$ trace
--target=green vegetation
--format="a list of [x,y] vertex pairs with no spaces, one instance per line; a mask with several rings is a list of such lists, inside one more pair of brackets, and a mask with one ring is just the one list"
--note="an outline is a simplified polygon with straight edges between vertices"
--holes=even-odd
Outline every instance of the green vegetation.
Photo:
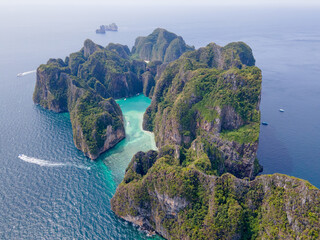
[[[193,162],[194,166],[208,174],[220,175],[224,173],[229,172],[240,178],[248,177],[252,178],[262,170],[256,159],[256,153],[258,142],[260,126],[260,114],[259,107],[261,88],[261,71],[257,67],[248,65],[253,64],[254,60],[250,48],[243,43],[233,43],[223,48],[211,43],[207,47],[186,53],[177,60],[168,64],[161,76],[157,81],[151,106],[145,112],[143,126],[145,130],[154,131],[157,144],[160,148],[166,145],[177,145],[189,150],[196,139],[199,143],[196,156],[187,160]],[[232,52],[233,60],[228,62],[224,62],[227,55],[223,55]],[[244,59],[244,55],[249,59]]]
[[145,67],[145,63],[141,61],[133,61],[121,56],[128,52],[128,48],[125,46],[111,44],[105,49],[89,40],[86,40],[83,48],[79,52],[73,53],[64,61],[60,59],[50,59],[47,63],[40,66],[37,72],[37,81],[34,93],[34,102],[39,104],[44,107],[57,112],[62,112],[69,111],[72,124],[74,141],[76,146],[88,156],[93,159],[97,158],[102,152],[112,147],[125,137],[122,115],[121,109],[110,96],[119,97],[134,95],[142,90],[142,82],[138,80]]
[[[111,202],[112,209],[120,216],[126,216],[133,213],[133,216],[141,216],[164,237],[174,239],[318,239],[320,232],[320,226],[319,222],[320,216],[320,191],[316,189],[310,189],[306,181],[280,174],[259,176],[254,181],[240,180],[229,174],[225,174],[220,177],[208,176],[194,166],[181,164],[172,155],[173,148],[167,146],[165,151],[161,150],[157,160],[144,176],[136,177],[134,181],[122,182]],[[127,170],[125,180],[128,173],[132,176],[137,173],[133,169],[135,159],[133,159]],[[166,202],[174,202],[174,205],[166,205]]]
[[[33,99],[35,103],[41,104],[45,108],[53,109],[58,112],[63,112],[67,111],[67,82],[66,78],[70,71],[70,70],[64,63],[61,59],[50,59],[46,65],[40,65],[37,72],[38,76],[38,80],[36,83],[35,90],[33,95]],[[43,76],[45,74],[48,80],[45,82],[40,81],[39,76]],[[46,94],[45,98],[41,97]]]
[[221,137],[230,141],[235,141],[241,144],[245,143],[249,143],[258,141],[259,135],[259,123],[255,123],[251,125],[246,125],[236,130],[223,130],[221,133]]
[[[225,57],[225,61],[226,63],[230,63],[234,61],[237,62],[238,62],[239,67],[242,64],[244,64],[248,66],[254,66],[255,62],[255,60],[253,57],[251,48],[249,46],[242,42],[234,42],[227,45],[223,48],[223,50]],[[238,64],[233,64],[236,65]]]
[[70,54],[69,59],[68,65],[73,75],[77,75],[79,67],[79,66],[85,62],[85,60],[84,56],[82,52],[78,52]]
[[165,29],[157,28],[151,34],[146,37],[138,37],[135,42],[135,44],[132,50],[132,59],[141,59],[145,60],[152,61],[158,60],[164,62],[169,62],[173,61],[177,59],[185,52],[193,50],[195,48],[186,45],[183,39],[175,34],[167,31]]
[[[192,124],[203,121],[214,124],[218,118],[222,122],[221,129],[216,129],[218,132],[222,130],[236,130],[241,127],[247,131],[252,133],[252,137],[247,139],[248,142],[256,141],[259,134],[259,130],[260,114],[257,108],[260,99],[261,85],[261,71],[256,67],[249,67],[233,68],[225,70],[214,68],[204,68],[203,63],[195,62],[194,58],[186,58],[195,56],[198,50],[185,55],[178,60],[168,65],[157,84],[157,91],[154,93],[156,98],[149,111],[147,111],[148,117],[144,117],[149,120],[144,124],[149,126],[148,130],[153,129],[158,120],[157,117],[163,115],[156,112],[162,113],[166,110],[174,120],[179,122],[181,135],[189,134],[191,137],[190,141],[196,138],[196,134],[190,134],[190,129],[195,128]],[[235,126],[230,126],[228,122],[233,120],[228,118],[236,116],[224,116],[224,113],[229,109],[234,112],[233,114],[239,116],[239,123]],[[235,136],[232,140],[242,143],[247,141]],[[202,55],[204,50],[201,50]],[[155,132],[156,136],[159,133]]]
[[[97,155],[102,148],[106,140],[107,132],[109,126],[113,129],[109,132],[116,132],[119,128],[123,128],[122,121],[121,113],[118,108],[114,100],[110,98],[105,100],[89,91],[88,91],[79,99],[75,108],[71,114],[71,121],[73,125],[82,128],[83,139],[86,144],[88,148],[89,153],[93,155]],[[78,135],[76,133],[77,129],[74,127],[74,135]]]
[[[320,227],[319,223],[320,215],[320,192],[308,182],[279,174],[254,178],[262,169],[256,157],[260,124],[260,114],[259,107],[261,88],[261,71],[255,67],[251,49],[243,42],[229,44],[222,48],[215,44],[210,44],[204,48],[186,53],[177,60],[168,64],[156,84],[152,101],[144,116],[144,129],[154,131],[159,153],[156,162],[143,174],[139,174],[133,166],[142,165],[141,160],[133,158],[126,172],[125,178],[118,188],[111,202],[112,209],[117,215],[125,217],[133,213],[143,219],[143,226],[154,229],[166,238],[175,239],[315,239],[319,237]],[[148,39],[138,39],[135,45],[140,46],[143,41],[153,41],[156,37]],[[242,178],[238,179],[229,173]]]
[[[132,96],[143,91],[147,95],[152,98],[152,103],[144,115],[144,128],[154,132],[159,151],[139,152],[133,157],[128,167],[124,178],[111,201],[112,208],[118,216],[135,221],[133,217],[138,217],[137,223],[148,229],[154,229],[166,238],[175,239],[319,239],[320,231],[320,191],[306,181],[279,174],[259,176],[255,178],[261,170],[256,154],[258,144],[260,115],[259,107],[261,88],[261,71],[257,68],[250,47],[241,42],[233,43],[221,47],[213,43],[194,51],[181,38],[163,29],[156,29],[150,36],[137,38],[132,54],[127,47],[119,44],[110,44],[104,48],[87,39],[79,52],[73,53],[64,61],[60,59],[52,59],[37,69],[37,81],[33,98],[35,103],[57,112],[69,111],[71,120],[75,145],[89,157],[95,159],[104,151],[112,147],[125,137],[121,110],[112,97],[116,98]],[[142,60],[157,60],[147,64]]]

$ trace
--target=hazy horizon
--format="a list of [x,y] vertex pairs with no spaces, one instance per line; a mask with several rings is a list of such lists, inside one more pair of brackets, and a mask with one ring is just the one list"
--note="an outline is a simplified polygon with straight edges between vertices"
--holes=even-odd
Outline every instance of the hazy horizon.
[[166,5],[193,6],[238,6],[271,7],[320,7],[320,1],[316,0],[303,0],[305,1],[297,0],[262,0],[258,1],[254,0],[245,0],[241,1],[237,0],[227,0],[223,1],[213,0],[191,0],[187,1],[181,0],[164,0],[160,1],[138,0],[134,1],[126,0],[119,0],[117,1],[111,0],[49,0],[44,2],[43,0],[2,0],[0,5],[8,5],[12,6],[19,5],[105,5],[128,6],[157,6],[161,5],[166,6]]

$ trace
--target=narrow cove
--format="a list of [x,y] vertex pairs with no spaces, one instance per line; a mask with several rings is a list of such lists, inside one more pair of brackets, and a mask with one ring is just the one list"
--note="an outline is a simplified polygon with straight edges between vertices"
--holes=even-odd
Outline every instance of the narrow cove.
[[111,171],[114,177],[115,181],[117,185],[122,181],[124,174],[125,170],[134,154],[140,151],[147,151],[152,149],[156,150],[156,147],[153,133],[142,130],[142,123],[143,115],[146,109],[151,103],[151,99],[148,98],[141,94],[137,96],[125,99],[120,99],[116,101],[120,106],[124,117],[126,134],[126,138],[123,140],[113,148],[106,152],[101,156],[99,157]]

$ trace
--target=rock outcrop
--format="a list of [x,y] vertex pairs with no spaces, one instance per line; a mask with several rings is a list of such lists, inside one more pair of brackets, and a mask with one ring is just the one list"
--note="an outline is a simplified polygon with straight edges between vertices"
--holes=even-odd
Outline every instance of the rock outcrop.
[[248,177],[252,178],[262,170],[256,159],[258,143],[260,116],[259,108],[261,87],[261,71],[256,67],[251,65],[255,62],[251,50],[246,44],[239,42],[229,44],[225,47],[221,47],[215,44],[210,44],[206,47],[186,53],[177,60],[167,65],[161,75],[157,80],[151,104],[144,115],[143,126],[145,130],[154,131],[156,143],[158,148],[168,145],[178,145],[176,155],[181,154],[180,146],[187,150],[188,154],[197,158],[202,155],[207,155],[208,160],[207,164],[211,166],[211,171],[218,175],[229,172],[240,178]]
[[241,42],[233,43],[221,47],[213,43],[194,51],[184,43],[183,39],[162,29],[157,29],[146,38],[138,38],[132,52],[125,46],[118,44],[110,44],[105,48],[94,43],[90,40],[86,40],[83,48],[65,59],[51,59],[37,69],[37,80],[33,97],[35,103],[56,112],[70,112],[74,142],[77,148],[92,159],[96,159],[101,153],[114,146],[125,137],[122,113],[120,108],[113,98],[129,97],[142,92],[153,100],[144,115],[143,128],[155,132],[155,138],[159,151],[139,152],[133,157],[128,167],[124,178],[111,201],[111,207],[118,216],[151,231],[155,231],[168,239],[320,239],[320,191],[306,181],[280,174],[256,176],[262,169],[256,157],[259,136],[260,118],[261,71],[257,68],[250,47]]
[[[163,29],[157,29],[148,37],[140,43],[140,47],[155,36],[157,37],[152,54],[161,61],[154,61],[147,64],[143,55],[137,57],[137,52],[131,53],[128,47],[124,45],[111,43],[105,48],[88,39],[84,41],[84,46],[80,51],[70,54],[64,61],[60,59],[51,59],[37,69],[37,80],[33,97],[35,103],[55,112],[70,112],[75,145],[89,157],[95,159],[103,152],[112,147],[125,137],[121,109],[111,98],[126,98],[143,92],[147,97],[152,97],[157,80],[164,68],[163,61],[171,61],[190,49],[181,38]],[[161,49],[156,50],[161,44]],[[88,100],[87,104],[84,99]]]
[[[121,111],[115,102],[108,98],[123,98],[134,96],[139,93],[144,93],[147,97],[152,97],[157,80],[166,66],[163,61],[167,62],[176,59],[185,52],[191,50],[180,37],[163,29],[156,29],[151,35],[136,41],[136,47],[132,54],[126,45],[109,43],[105,48],[88,39],[84,41],[84,46],[80,51],[70,54],[64,61],[60,59],[51,59],[37,69],[37,80],[33,97],[35,103],[55,112],[70,112],[75,146],[93,160],[103,152],[112,147],[125,137]],[[148,43],[152,44],[151,60],[156,60],[146,64],[144,54],[139,53]],[[89,95],[90,103],[84,107],[83,99],[87,99]],[[112,106],[105,109],[106,101]],[[82,111],[87,108],[87,112]]]
[[167,239],[318,239],[320,230],[320,191],[306,181],[280,174],[268,175],[262,175],[251,181],[239,179],[228,173],[221,176],[208,175],[194,167],[183,167],[180,160],[169,154],[158,158],[146,174],[142,175],[135,170],[136,161],[134,158],[126,172],[125,181],[120,184],[111,202],[112,209],[119,216],[126,220],[134,223],[149,231],[155,231]]
[[113,147],[125,137],[125,133],[121,110],[118,104],[111,98],[105,99],[87,90],[75,104],[74,108],[71,110],[70,115],[72,124],[74,144],[80,150],[87,156],[92,159],[96,159],[100,154]]
[[41,65],[37,70],[37,79],[33,96],[33,101],[37,104],[39,104],[45,108],[51,110],[55,112],[64,112],[68,111],[68,105],[67,98],[68,100],[67,89],[67,77],[70,72],[70,70],[66,65],[61,59],[50,59],[47,65]]
[[47,109],[57,112],[70,112],[74,140],[75,146],[91,159],[96,159],[100,154],[114,146],[125,137],[125,133],[121,109],[117,103],[111,97],[119,98],[132,96],[138,93],[142,92],[142,74],[145,70],[146,63],[143,61],[129,60],[127,55],[128,47],[119,45],[107,45],[109,50],[105,49],[89,40],[86,40],[84,46],[81,51],[72,54],[64,61],[60,59],[50,59],[47,63],[40,66],[37,70],[37,80],[33,97],[34,102]]
[[152,61],[147,64],[146,70],[147,71],[142,74],[143,88],[143,94],[148,97],[152,98],[157,79],[158,79],[161,74],[161,70],[167,65],[165,64],[164,64],[160,61]]
[[[240,41],[221,47],[213,43],[203,48],[185,53],[177,60],[167,64],[158,65],[157,70],[154,91],[151,104],[144,114],[143,128],[154,132],[159,154],[151,160],[142,153],[135,156],[127,169],[123,182],[119,185],[111,203],[112,209],[119,217],[136,224],[149,231],[154,231],[168,239],[314,239],[318,239],[320,234],[320,191],[306,181],[280,174],[256,176],[262,169],[256,157],[259,136],[260,118],[261,71],[257,68],[250,47]],[[144,73],[144,87],[148,90],[148,82],[152,81],[154,74]],[[147,166],[142,172],[138,166]]]
[[185,52],[193,50],[194,48],[187,45],[181,37],[164,29],[158,28],[151,34],[146,37],[139,37],[136,39],[134,47],[132,49],[132,54],[138,58],[149,61],[156,61],[169,62],[173,61],[177,59]]
[[88,39],[86,41],[85,39],[83,50],[83,54],[85,58],[87,58],[95,52],[103,49],[103,47],[94,43],[92,40]]

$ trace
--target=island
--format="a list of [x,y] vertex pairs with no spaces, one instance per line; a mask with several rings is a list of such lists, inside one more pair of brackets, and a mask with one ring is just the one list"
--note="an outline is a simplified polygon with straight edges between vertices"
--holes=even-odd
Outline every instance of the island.
[[260,126],[261,70],[256,66],[251,48],[243,42],[235,42],[222,46],[212,43],[198,49],[187,45],[182,38],[164,29],[157,28],[149,36],[137,38],[131,52],[127,46],[112,43],[105,47],[96,44],[87,39],[79,52],[70,54],[64,61],[60,59],[51,59],[37,69],[37,80],[33,99],[36,104],[56,112],[70,112],[75,146],[91,159],[95,159],[103,152],[114,146],[125,137],[125,133],[121,109],[114,99],[130,97],[142,92],[153,100],[143,116],[143,129],[154,132],[158,151],[137,152],[132,158],[126,170],[124,177],[111,201],[111,207],[117,216],[150,232],[154,232],[168,239],[320,239],[320,191],[307,181],[282,174],[259,175],[263,169],[257,158]]
[[[157,61],[147,64],[144,60],[136,58],[127,46],[111,43],[104,48],[88,39],[84,43],[83,47],[80,51],[70,54],[65,60],[59,59],[51,59],[45,64],[40,65],[37,70],[37,79],[33,96],[34,102],[47,109],[57,112],[69,112],[71,120],[73,132],[73,138],[75,146],[91,159],[99,158],[100,154],[113,147],[125,137],[125,133],[122,113],[120,107],[114,100],[115,99],[130,97],[142,92],[148,96],[152,94],[155,84],[154,78],[157,74],[157,70],[161,62]],[[155,36],[161,35],[163,40],[169,43],[175,39],[180,39],[179,44],[174,47],[168,45],[164,45],[160,42],[154,45],[160,50],[152,54],[158,54],[158,52],[164,52],[178,59],[184,52],[189,50],[182,38],[163,29],[157,29],[150,35]]]
[[[263,170],[257,159],[257,154],[260,126],[261,70],[256,67],[251,48],[243,42],[234,42],[222,47],[212,43],[196,50],[186,52],[178,59],[161,66],[155,79],[156,84],[153,91],[151,104],[144,114],[143,129],[154,132],[158,151],[138,152],[132,159],[126,171],[125,176],[111,201],[112,210],[120,217],[151,232],[155,232],[167,239],[318,239],[320,231],[320,191],[306,181],[280,174],[256,176]],[[151,49],[148,42],[138,45],[142,40],[138,38],[136,43],[137,49]],[[141,50],[143,59],[163,61],[163,58],[154,59],[154,54],[151,58]]]
[[101,25],[96,31],[97,34],[105,34],[107,30],[108,31],[118,31],[118,26],[114,23],[107,25]]

